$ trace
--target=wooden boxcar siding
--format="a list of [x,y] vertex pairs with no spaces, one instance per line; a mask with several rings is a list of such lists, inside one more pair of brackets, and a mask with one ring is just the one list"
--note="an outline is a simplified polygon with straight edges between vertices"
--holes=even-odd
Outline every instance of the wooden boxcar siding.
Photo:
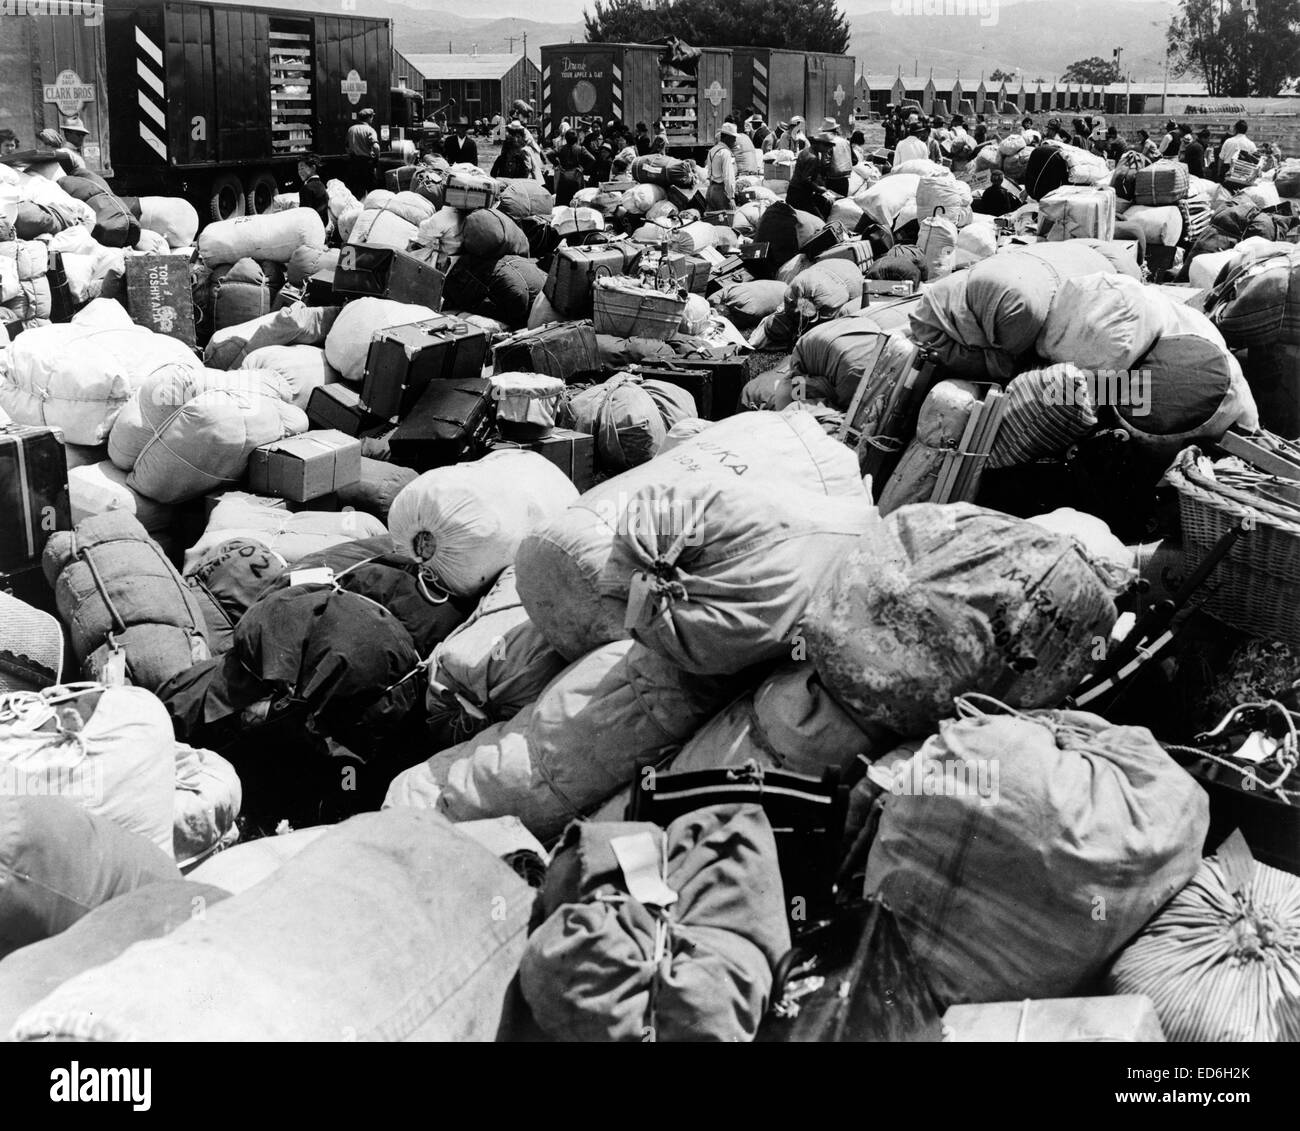
[[99,145],[99,161],[88,158],[88,166],[102,173],[111,173],[107,78],[102,26],[87,26],[81,17],[58,15],[35,18],[24,15],[0,15],[0,128],[13,129],[25,149],[35,146],[35,134],[44,128],[59,128],[63,119],[55,104],[44,102],[44,85],[53,84],[60,71],[73,69],[84,83],[93,85],[95,98],[81,107],[80,114],[90,132],[85,145]]
[[[698,121],[697,144],[711,146],[727,114],[734,112],[732,86],[732,52],[728,49],[703,48],[698,71]],[[716,83],[721,89],[721,96],[715,105],[705,93]]]
[[[207,10],[212,22],[217,131],[216,160],[223,162],[254,161],[271,156],[269,68],[269,18],[261,11],[215,7]],[[172,54],[169,79],[178,113],[175,122],[174,138],[188,137],[188,76],[180,59]]]
[[809,106],[809,116],[830,117],[836,119],[842,130],[849,131],[851,126],[854,96],[855,60],[848,56],[827,54],[820,57],[823,63],[825,99],[820,107]]
[[806,116],[805,95],[805,55],[801,52],[765,48],[733,47],[733,111],[741,118],[755,112],[762,114],[771,126],[786,121],[795,114]]
[[[649,124],[660,116],[661,76],[658,62],[659,48],[641,45],[603,44],[565,44],[543,46],[540,78],[542,118],[546,132],[554,131],[562,120],[574,121],[578,117],[598,117],[605,121],[615,118],[632,123],[642,120]],[[595,99],[590,108],[580,108],[571,100],[575,89],[583,81],[588,82]],[[564,78],[565,59],[587,70],[591,77]]]

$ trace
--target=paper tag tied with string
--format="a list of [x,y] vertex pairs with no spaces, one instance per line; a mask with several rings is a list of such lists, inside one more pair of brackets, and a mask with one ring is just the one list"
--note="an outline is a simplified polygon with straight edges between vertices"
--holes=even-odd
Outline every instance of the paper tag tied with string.
[[333,585],[335,578],[332,568],[326,566],[322,567],[292,570],[289,575],[289,586],[308,585]]
[[664,908],[671,906],[678,898],[678,894],[669,887],[664,877],[666,862],[661,839],[647,831],[610,839],[610,846],[620,866],[629,895],[643,905]]
[[110,649],[109,656],[102,666],[100,673],[100,682],[107,687],[124,687],[128,685],[126,665],[126,654],[124,649],[115,646]]

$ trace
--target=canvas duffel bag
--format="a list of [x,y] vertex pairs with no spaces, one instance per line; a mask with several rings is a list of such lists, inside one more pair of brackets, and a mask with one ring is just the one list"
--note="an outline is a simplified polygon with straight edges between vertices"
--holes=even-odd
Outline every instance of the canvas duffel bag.
[[1189,173],[1186,165],[1178,161],[1160,160],[1135,171],[1133,182],[1133,201],[1142,205],[1161,205],[1174,204],[1187,197],[1189,189]]

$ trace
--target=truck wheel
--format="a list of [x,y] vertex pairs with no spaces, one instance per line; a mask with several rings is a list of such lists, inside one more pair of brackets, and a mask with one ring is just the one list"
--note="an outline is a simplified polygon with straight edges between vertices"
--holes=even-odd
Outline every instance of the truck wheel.
[[236,175],[227,173],[218,175],[211,184],[209,209],[211,220],[218,221],[245,216],[245,191],[242,183]]
[[274,199],[279,192],[279,185],[271,172],[264,170],[252,175],[246,195],[246,215],[262,215],[270,212],[274,203]]

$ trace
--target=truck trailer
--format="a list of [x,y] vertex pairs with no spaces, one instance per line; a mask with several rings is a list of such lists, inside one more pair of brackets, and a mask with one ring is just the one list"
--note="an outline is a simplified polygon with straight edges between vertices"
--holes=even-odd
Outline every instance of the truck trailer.
[[296,177],[297,153],[313,150],[328,163],[345,158],[345,135],[363,107],[375,110],[373,124],[396,164],[410,157],[412,132],[418,133],[423,101],[417,93],[391,90],[391,23],[386,19],[184,0],[49,0],[38,5],[19,0],[0,0],[0,125],[15,130],[24,149],[35,144],[35,134],[79,116],[90,132],[82,151],[89,166],[109,178],[117,192],[133,195],[183,195],[208,219],[267,212],[275,195]]
[[385,136],[390,122],[391,31],[389,20],[347,15],[323,15],[287,9],[166,0],[105,0],[104,32],[110,105],[109,124],[117,188],[124,193],[185,194],[213,219],[266,211],[293,171],[297,153],[310,150],[327,159],[345,157],[345,136],[362,108],[375,110],[374,128]]
[[657,45],[580,43],[542,46],[541,51],[542,80],[541,113],[544,128],[554,133],[562,121],[575,122],[582,119],[614,120],[628,124],[662,122],[672,151],[691,154],[712,144],[725,116],[732,111],[732,50],[725,48],[703,48],[693,74],[666,64],[667,49]]

